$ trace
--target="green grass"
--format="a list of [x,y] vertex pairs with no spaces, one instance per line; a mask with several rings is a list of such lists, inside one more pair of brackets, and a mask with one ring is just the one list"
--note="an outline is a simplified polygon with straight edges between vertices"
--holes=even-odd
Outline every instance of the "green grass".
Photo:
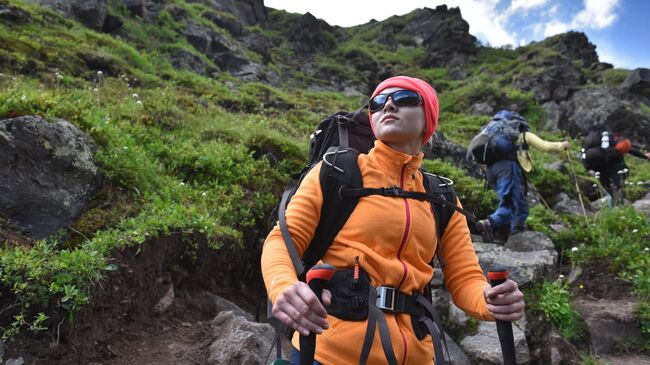
[[543,312],[545,316],[553,326],[557,328],[562,336],[570,341],[576,341],[584,337],[587,329],[579,314],[574,308],[572,304],[572,296],[570,292],[568,284],[561,279],[552,282],[546,281],[542,282],[540,286],[533,289],[527,292],[530,296],[527,302],[531,309]]

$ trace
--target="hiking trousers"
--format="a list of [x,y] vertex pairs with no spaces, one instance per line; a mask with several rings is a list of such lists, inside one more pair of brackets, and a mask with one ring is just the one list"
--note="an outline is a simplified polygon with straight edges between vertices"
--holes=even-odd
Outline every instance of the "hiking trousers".
[[489,166],[487,171],[488,175],[488,181],[493,190],[495,190],[499,199],[499,204],[496,210],[489,217],[496,228],[509,226],[511,233],[525,229],[525,222],[529,213],[528,203],[523,190],[521,174],[521,170],[517,162],[512,160],[501,160]]

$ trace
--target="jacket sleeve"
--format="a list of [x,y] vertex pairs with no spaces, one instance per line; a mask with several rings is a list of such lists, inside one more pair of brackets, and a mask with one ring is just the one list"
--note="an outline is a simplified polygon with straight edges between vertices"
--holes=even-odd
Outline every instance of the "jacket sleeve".
[[[310,170],[301,183],[295,194],[291,199],[286,210],[286,220],[288,228],[299,255],[302,256],[312,239],[320,218],[320,213],[322,205],[322,193],[319,179],[321,163],[319,163]],[[277,223],[264,242],[261,260],[261,266],[263,277],[269,298],[273,304],[277,297],[288,287],[298,281],[296,272],[287,249],[278,224]]]
[[524,138],[527,144],[534,148],[544,152],[555,151],[562,151],[563,149],[562,142],[552,142],[546,141],[541,138],[533,133],[529,132],[525,132],[520,135],[519,139],[519,143],[523,142]]
[[632,148],[629,150],[629,154],[639,158],[646,159],[648,159],[648,157],[640,150],[636,148]]
[[[488,310],[486,301],[482,289],[489,284],[481,268],[471,240],[470,234],[466,219],[461,213],[455,211],[442,237],[442,248],[446,266],[443,270],[446,285],[452,297],[454,304],[476,319],[493,321],[494,317]],[[459,200],[457,206],[462,207]]]

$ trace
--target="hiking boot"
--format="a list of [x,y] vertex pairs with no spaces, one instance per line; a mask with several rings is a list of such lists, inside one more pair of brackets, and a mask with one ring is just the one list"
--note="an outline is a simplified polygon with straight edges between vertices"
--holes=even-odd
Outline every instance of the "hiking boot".
[[483,240],[486,242],[493,243],[494,241],[494,230],[490,219],[488,218],[489,219],[485,219],[479,220],[476,224],[477,228],[482,235]]
[[511,229],[510,235],[508,236],[512,236],[523,232],[526,231],[526,226],[524,225],[520,225],[522,226],[517,226]]

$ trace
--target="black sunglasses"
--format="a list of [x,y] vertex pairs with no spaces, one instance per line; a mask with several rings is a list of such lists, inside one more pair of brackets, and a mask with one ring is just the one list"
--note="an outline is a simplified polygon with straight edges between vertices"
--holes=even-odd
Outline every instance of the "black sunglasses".
[[385,94],[379,94],[370,99],[369,104],[368,104],[370,112],[374,113],[378,111],[383,108],[389,97],[391,97],[396,106],[415,106],[420,104],[423,98],[416,92],[409,90],[398,90],[391,93]]

